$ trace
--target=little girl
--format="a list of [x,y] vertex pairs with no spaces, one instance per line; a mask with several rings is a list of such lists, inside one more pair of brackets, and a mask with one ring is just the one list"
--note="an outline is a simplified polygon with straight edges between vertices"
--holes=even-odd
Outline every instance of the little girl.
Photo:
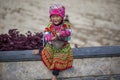
[[[57,76],[58,76],[60,71],[67,69],[72,67],[73,57],[72,50],[68,41],[70,40],[71,32],[71,25],[69,23],[65,22],[64,21],[65,11],[65,7],[59,4],[53,4],[50,8],[49,12],[50,16],[50,23],[45,29],[44,36],[43,34],[44,38],[44,42],[46,43],[41,53],[41,58],[43,62],[46,66],[48,69],[52,70],[52,74],[53,74],[52,80],[57,80]],[[53,44],[55,40],[56,41],[58,41],[56,40],[61,41],[63,42],[61,43],[58,42],[59,47],[61,44],[62,46],[58,48]]]

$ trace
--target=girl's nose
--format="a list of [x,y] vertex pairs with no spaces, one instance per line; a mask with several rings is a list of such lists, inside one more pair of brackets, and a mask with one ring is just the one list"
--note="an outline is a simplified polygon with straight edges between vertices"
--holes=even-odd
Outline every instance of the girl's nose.
[[57,18],[58,17],[54,17],[55,21]]

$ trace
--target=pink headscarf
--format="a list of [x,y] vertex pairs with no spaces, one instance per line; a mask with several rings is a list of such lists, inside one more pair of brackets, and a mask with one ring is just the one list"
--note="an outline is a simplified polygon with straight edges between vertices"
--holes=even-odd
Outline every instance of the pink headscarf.
[[59,4],[54,4],[50,6],[50,8],[49,12],[50,16],[54,15],[58,15],[62,17],[63,19],[65,15],[65,7]]

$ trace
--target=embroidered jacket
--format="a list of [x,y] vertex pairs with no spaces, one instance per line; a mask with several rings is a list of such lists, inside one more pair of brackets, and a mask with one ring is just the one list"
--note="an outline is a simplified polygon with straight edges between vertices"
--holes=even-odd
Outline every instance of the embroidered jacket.
[[47,42],[51,41],[54,36],[55,36],[55,32],[59,32],[61,37],[65,37],[66,41],[69,41],[71,37],[71,24],[67,22],[64,22],[63,25],[58,26],[54,26],[51,22],[45,29],[44,36],[45,41]]

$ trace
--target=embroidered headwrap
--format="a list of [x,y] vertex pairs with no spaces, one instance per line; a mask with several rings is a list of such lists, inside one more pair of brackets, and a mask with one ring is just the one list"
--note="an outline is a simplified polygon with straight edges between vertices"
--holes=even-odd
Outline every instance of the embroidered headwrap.
[[53,15],[58,15],[62,17],[63,19],[65,15],[65,7],[59,4],[54,4],[50,6],[50,10],[49,11],[50,17]]

